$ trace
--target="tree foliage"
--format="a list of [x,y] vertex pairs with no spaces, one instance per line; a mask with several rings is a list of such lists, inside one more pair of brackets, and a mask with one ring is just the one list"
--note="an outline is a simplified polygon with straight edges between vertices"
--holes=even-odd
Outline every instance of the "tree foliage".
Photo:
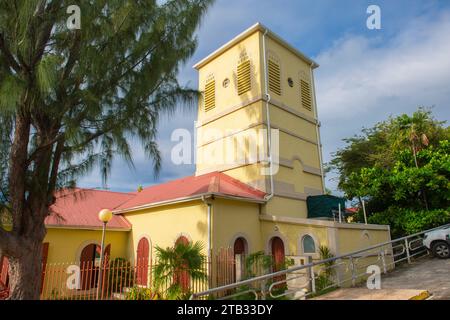
[[180,66],[192,56],[197,44],[195,33],[203,15],[214,0],[169,0],[164,2],[153,0],[111,0],[77,1],[81,15],[81,30],[68,30],[66,23],[70,15],[66,10],[74,1],[56,0],[0,0],[0,205],[9,211],[14,229],[7,233],[0,229],[0,253],[11,257],[11,292],[13,298],[36,298],[38,293],[38,276],[40,269],[40,246],[45,233],[44,220],[54,199],[54,189],[74,186],[79,177],[98,166],[105,181],[108,177],[114,157],[120,156],[133,166],[131,143],[140,143],[148,158],[153,160],[155,172],[160,168],[160,155],[156,141],[158,119],[163,112],[173,112],[177,104],[193,105],[198,92],[178,84],[177,77]]
[[[421,108],[410,116],[405,114],[399,116],[377,124],[372,128],[363,130],[363,135],[343,140],[348,144],[342,149],[338,150],[330,164],[331,168],[337,170],[339,177],[339,188],[344,191],[349,199],[366,199],[369,213],[379,213],[371,221],[392,221],[392,212],[396,210],[412,218],[421,216],[410,212],[420,212],[422,216],[427,215],[428,210],[441,209],[447,209],[450,205],[450,155],[449,128],[445,124],[434,119],[430,110]],[[409,232],[414,229],[404,223],[402,228],[398,227],[399,233]],[[436,212],[429,212],[430,217],[421,221],[448,221],[433,218]],[[391,216],[385,219],[381,218],[382,214]],[[423,222],[423,227],[431,225]]]

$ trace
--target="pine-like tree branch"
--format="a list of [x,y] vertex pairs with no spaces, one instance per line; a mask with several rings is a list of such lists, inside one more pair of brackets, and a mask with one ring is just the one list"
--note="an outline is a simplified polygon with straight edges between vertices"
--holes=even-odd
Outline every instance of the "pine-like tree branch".
[[21,68],[19,64],[11,53],[5,42],[5,40],[2,33],[0,33],[0,52],[2,52],[5,59],[9,67],[13,69],[15,72],[20,73],[21,69]]

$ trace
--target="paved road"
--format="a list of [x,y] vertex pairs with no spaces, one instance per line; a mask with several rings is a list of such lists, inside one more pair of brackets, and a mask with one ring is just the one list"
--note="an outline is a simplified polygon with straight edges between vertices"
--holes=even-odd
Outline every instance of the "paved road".
[[396,268],[392,273],[382,277],[382,289],[409,289],[428,290],[433,295],[431,299],[440,300],[450,300],[450,259],[441,260],[436,258],[426,257],[413,262],[412,264]]

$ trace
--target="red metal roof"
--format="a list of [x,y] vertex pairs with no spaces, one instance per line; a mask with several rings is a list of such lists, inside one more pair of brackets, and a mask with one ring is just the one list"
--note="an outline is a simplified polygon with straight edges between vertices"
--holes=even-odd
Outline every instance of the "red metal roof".
[[259,190],[255,189],[244,183],[225,174],[217,172],[210,173],[198,176],[191,176],[179,179],[158,185],[152,186],[144,189],[135,196],[116,208],[116,211],[126,210],[132,208],[163,202],[203,195],[204,194],[211,194],[237,197],[250,200],[263,200],[266,194]]
[[[98,218],[98,212],[102,209],[106,208],[112,210],[120,205],[134,196],[134,194],[91,189],[83,189],[77,188],[75,189],[69,189],[57,192],[56,197],[56,201],[50,208],[51,212],[45,221],[46,226],[65,227],[96,228],[101,228],[102,224]],[[108,229],[131,229],[131,224],[122,216],[118,215],[114,215],[110,222],[108,222]]]
[[[101,190],[79,188],[60,191],[56,194],[56,203],[50,207],[51,213],[45,220],[46,226],[80,228],[101,228],[102,224],[98,218],[98,212],[105,208],[116,211],[127,210],[137,207],[187,198],[209,194],[238,197],[243,199],[263,201],[265,193],[249,186],[225,174],[218,172],[213,172],[199,176],[191,176],[146,188],[139,192],[124,193]],[[122,216],[116,214],[108,224],[108,229],[131,229],[131,224]]]

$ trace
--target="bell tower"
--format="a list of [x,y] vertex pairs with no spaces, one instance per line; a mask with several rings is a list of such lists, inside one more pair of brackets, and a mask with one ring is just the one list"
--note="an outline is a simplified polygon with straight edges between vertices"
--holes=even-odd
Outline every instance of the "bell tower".
[[316,103],[313,71],[318,65],[258,22],[193,66],[199,73],[199,89],[202,93],[198,109],[197,134],[197,159],[196,176],[214,171],[220,171],[267,193],[267,202],[262,208],[262,214],[289,216],[307,218],[306,199],[308,195],[322,194],[324,190],[319,126]]

